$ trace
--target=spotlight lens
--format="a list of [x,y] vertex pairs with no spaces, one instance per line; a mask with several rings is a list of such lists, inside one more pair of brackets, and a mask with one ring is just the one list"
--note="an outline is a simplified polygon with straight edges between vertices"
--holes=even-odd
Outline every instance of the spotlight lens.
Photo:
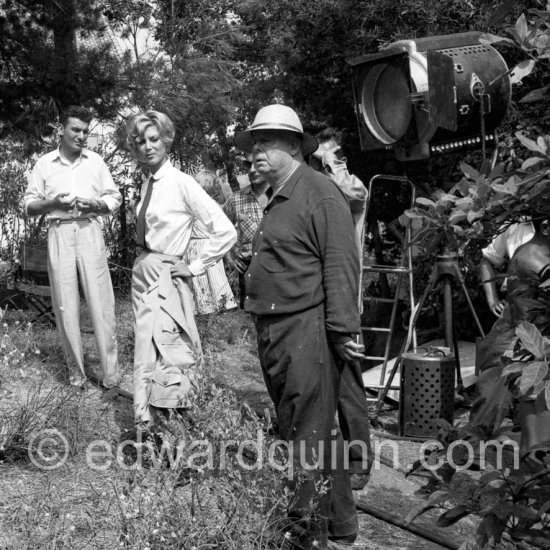
[[410,99],[410,90],[407,76],[397,67],[387,64],[378,64],[365,77],[362,88],[362,102],[364,118],[369,129],[376,138],[385,144],[392,144],[403,138],[410,124],[412,116],[412,105]]

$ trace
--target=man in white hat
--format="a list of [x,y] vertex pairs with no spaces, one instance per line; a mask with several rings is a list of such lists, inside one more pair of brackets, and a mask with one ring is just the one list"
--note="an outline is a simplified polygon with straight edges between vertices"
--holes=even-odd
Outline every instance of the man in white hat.
[[[327,548],[327,539],[352,544],[356,537],[358,526],[353,495],[345,462],[348,456],[335,421],[341,376],[348,363],[363,358],[363,346],[356,342],[360,324],[357,300],[359,261],[349,205],[341,192],[326,176],[311,169],[303,159],[318,148],[317,139],[305,133],[296,112],[283,105],[271,105],[261,109],[248,130],[236,133],[234,143],[239,149],[252,154],[254,166],[270,185],[268,192],[269,201],[253,241],[251,263],[245,277],[246,290],[245,310],[252,314],[256,326],[260,361],[268,390],[276,408],[281,438],[289,442],[290,478],[297,489],[289,511],[290,529],[285,538],[285,549]],[[296,474],[317,462],[319,466],[297,479]],[[328,483],[329,492],[320,491],[321,481]]]

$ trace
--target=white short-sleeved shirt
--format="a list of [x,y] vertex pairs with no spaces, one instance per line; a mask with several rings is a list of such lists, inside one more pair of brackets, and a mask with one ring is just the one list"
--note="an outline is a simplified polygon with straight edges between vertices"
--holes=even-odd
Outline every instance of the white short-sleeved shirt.
[[[23,198],[24,211],[27,212],[29,204],[37,200],[51,200],[60,193],[68,193],[77,197],[88,199],[103,200],[111,213],[118,209],[121,203],[122,197],[103,159],[96,152],[84,149],[78,159],[72,164],[62,157],[59,148],[40,157],[35,164],[29,177],[28,185]],[[75,207],[72,211],[58,210],[53,210],[46,215],[46,219],[66,219],[79,217],[80,213]]]
[[[208,266],[213,265],[229,251],[237,239],[236,230],[221,208],[192,177],[180,171],[167,161],[156,173],[145,180],[141,189],[141,198],[145,197],[150,181],[153,180],[153,189],[145,217],[146,226],[145,241],[147,248],[155,252],[168,255],[183,256],[187,249],[195,220],[202,222],[209,234],[208,242],[201,255],[188,266],[193,275],[202,274]],[[141,200],[136,206],[136,216],[138,215],[142,204]]]
[[502,268],[513,256],[517,248],[530,240],[535,235],[535,230],[531,222],[513,223],[503,232],[496,236],[490,244],[482,250],[483,257],[487,259],[491,264],[498,268]]

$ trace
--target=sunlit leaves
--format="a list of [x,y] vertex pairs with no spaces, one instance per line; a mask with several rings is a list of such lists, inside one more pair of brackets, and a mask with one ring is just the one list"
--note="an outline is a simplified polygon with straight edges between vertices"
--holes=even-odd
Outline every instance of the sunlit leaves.
[[514,67],[510,74],[510,80],[512,84],[518,84],[527,76],[532,72],[536,64],[535,60],[525,60],[520,63]]

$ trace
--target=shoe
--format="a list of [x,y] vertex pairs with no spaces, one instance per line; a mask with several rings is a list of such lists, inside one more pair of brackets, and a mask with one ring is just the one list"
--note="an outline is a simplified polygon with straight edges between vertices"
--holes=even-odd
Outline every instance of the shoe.
[[329,535],[328,537],[329,541],[336,543],[340,545],[349,546],[354,546],[355,540],[356,542],[357,534],[355,533],[353,534],[342,536],[333,536]]
[[88,380],[85,376],[78,374],[79,375],[74,375],[69,378],[69,385],[80,389],[84,389],[86,388],[88,384]]
[[118,383],[110,385],[106,385],[103,381],[100,384],[100,388],[108,391],[111,390],[116,390],[120,389],[120,384]]
[[364,473],[350,473],[350,481],[352,490],[361,490],[365,487],[368,482],[370,478],[370,474]]

